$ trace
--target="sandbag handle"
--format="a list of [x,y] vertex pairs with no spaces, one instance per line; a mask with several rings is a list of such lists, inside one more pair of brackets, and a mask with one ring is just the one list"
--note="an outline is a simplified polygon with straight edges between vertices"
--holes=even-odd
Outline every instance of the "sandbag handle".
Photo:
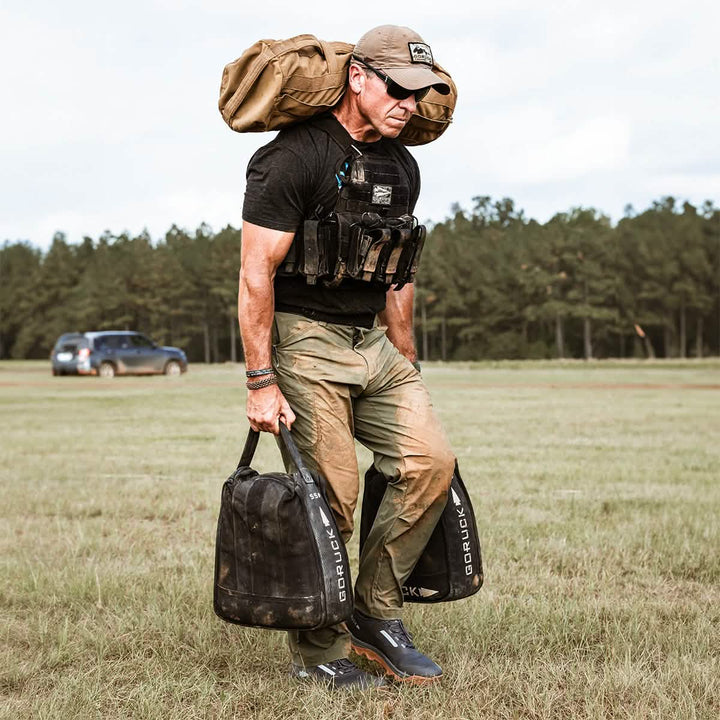
[[335,74],[339,72],[338,59],[330,43],[322,40],[318,40],[319,47],[326,60],[328,67],[328,72],[331,74]]
[[239,462],[237,468],[238,469],[242,467],[249,467],[257,447],[260,433],[250,428],[248,434],[242,454]]
[[291,436],[291,432],[283,422],[279,420],[280,436],[288,452],[293,463],[298,471],[301,475],[306,484],[314,484],[315,481],[307,468],[295,443]]
[[[290,431],[282,421],[279,421],[280,433],[280,437],[289,455],[292,462],[307,484],[312,484],[315,482],[307,468],[293,439]],[[238,464],[238,469],[242,467],[249,467],[257,447],[260,435],[260,432],[250,428],[240,460]]]

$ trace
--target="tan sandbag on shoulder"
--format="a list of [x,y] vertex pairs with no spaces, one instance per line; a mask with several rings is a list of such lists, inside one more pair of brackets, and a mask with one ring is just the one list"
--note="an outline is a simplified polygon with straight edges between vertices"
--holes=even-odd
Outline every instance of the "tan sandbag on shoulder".
[[332,108],[339,100],[345,89],[347,69],[353,45],[337,42],[325,43],[309,33],[284,40],[260,40],[244,52],[242,56],[225,67],[222,78],[219,103],[219,108],[224,119],[231,128],[239,132],[259,132],[280,129]]
[[451,122],[457,99],[457,88],[451,77],[442,67],[435,63],[433,67],[433,72],[444,80],[450,88],[450,93],[444,96],[431,88],[421,102],[417,104],[415,112],[401,133],[399,138],[405,145],[413,146],[426,144],[433,141],[442,135]]
[[[325,42],[308,33],[285,40],[261,40],[245,51],[241,57],[225,66],[221,83],[219,108],[225,122],[234,130],[240,132],[259,132],[279,129],[296,123],[334,107],[340,100],[345,90],[347,79],[347,71],[354,45],[340,42]],[[437,63],[432,69],[447,82],[452,91],[446,97],[430,89],[399,138],[405,145],[418,145],[430,142],[440,136],[451,122],[457,96],[456,86],[448,74]]]

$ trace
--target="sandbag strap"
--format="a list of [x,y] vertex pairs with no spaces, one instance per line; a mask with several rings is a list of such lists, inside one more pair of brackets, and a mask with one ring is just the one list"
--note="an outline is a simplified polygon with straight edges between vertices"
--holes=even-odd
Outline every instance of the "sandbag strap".
[[260,433],[250,428],[248,434],[242,454],[239,462],[237,468],[245,467],[249,467],[258,444],[259,434]]
[[340,70],[337,57],[330,43],[319,39],[319,45],[321,49],[322,53],[326,60],[328,68],[328,73],[333,75],[339,72]]
[[[287,426],[281,421],[279,421],[280,433],[280,438],[285,447],[292,462],[302,477],[305,483],[312,484],[315,482],[305,464]],[[259,441],[260,433],[250,428],[240,460],[238,464],[237,469],[250,466]]]
[[292,462],[306,484],[310,485],[314,485],[319,488],[326,503],[329,505],[329,499],[327,495],[327,482],[323,476],[319,474],[313,476],[307,467],[292,437],[291,432],[282,421],[279,421],[280,435],[281,441],[283,442]]
[[229,122],[237,110],[240,105],[245,99],[250,89],[255,83],[260,75],[264,70],[271,59],[275,57],[277,53],[274,53],[262,40],[259,44],[260,50],[258,57],[254,60],[247,73],[239,84],[232,96],[221,110],[224,119]]
[[284,444],[290,458],[306,484],[314,484],[315,482],[304,462],[287,426],[281,421],[279,422],[280,434],[280,438]]

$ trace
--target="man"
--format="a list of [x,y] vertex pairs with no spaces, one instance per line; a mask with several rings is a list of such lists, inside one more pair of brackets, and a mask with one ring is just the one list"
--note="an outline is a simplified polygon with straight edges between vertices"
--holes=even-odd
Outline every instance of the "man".
[[402,586],[422,552],[444,508],[455,459],[433,410],[419,371],[413,337],[413,254],[420,249],[424,229],[417,228],[412,214],[419,191],[419,171],[413,158],[396,138],[415,111],[417,102],[431,86],[446,95],[450,88],[432,70],[431,48],[412,29],[383,25],[366,33],[354,48],[345,95],[332,112],[286,129],[253,156],[249,164],[243,215],[242,252],[238,306],[248,377],[247,415],[252,429],[279,434],[279,420],[289,426],[306,461],[328,480],[328,498],[345,542],[351,536],[359,486],[354,437],[374,453],[374,465],[389,478],[388,488],[362,550],[355,590],[355,613],[347,625],[288,634],[295,677],[320,679],[333,686],[365,687],[382,684],[381,679],[356,667],[347,656],[350,649],[380,663],[388,674],[401,681],[428,682],[441,676],[441,668],[415,648],[401,620]]

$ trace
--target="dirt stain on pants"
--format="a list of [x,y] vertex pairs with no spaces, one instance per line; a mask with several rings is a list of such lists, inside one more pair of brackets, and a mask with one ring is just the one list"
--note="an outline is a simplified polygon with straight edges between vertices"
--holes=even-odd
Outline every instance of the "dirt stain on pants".
[[[359,478],[354,439],[373,452],[375,467],[391,480],[363,548],[355,588],[355,608],[372,617],[388,619],[399,617],[403,603],[402,589],[444,509],[456,459],[431,405],[429,394],[417,370],[388,340],[382,325],[370,329],[330,324],[286,313],[276,313],[273,331],[273,361],[281,389],[297,417],[292,433],[306,462],[327,480],[328,497],[339,529],[346,542],[352,535],[359,490]],[[313,631],[290,631],[289,643],[295,664],[316,665],[348,656],[350,638],[344,625]]]

